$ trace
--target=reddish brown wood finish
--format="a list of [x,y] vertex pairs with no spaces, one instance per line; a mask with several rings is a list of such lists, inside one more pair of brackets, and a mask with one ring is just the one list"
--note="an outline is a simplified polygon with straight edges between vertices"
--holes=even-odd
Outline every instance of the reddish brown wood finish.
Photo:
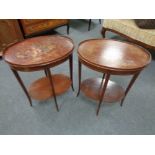
[[50,87],[54,98],[55,104],[57,111],[59,111],[59,108],[57,102],[55,90],[53,80],[53,75],[52,77],[51,72],[49,68],[45,68],[47,76],[49,80],[49,82],[51,87]]
[[69,35],[69,20],[67,19],[20,19],[19,22],[21,26],[21,29],[23,29],[23,35],[26,36],[33,35],[39,32],[40,32],[52,29],[65,25],[67,25],[67,32]]
[[[73,68],[72,53],[74,46],[72,40],[66,37],[56,35],[54,36],[44,36],[27,39],[21,42],[15,44],[6,49],[4,53],[4,60],[9,64],[15,75],[20,84],[28,98],[31,105],[31,100],[29,94],[26,89],[26,88],[22,82],[20,77],[17,71],[31,71],[44,70],[46,77],[38,80],[33,83],[30,87],[29,91],[31,96],[36,99],[43,100],[53,96],[54,98],[57,111],[59,111],[58,105],[57,104],[56,95],[58,95],[68,90],[71,84],[73,90]],[[69,61],[70,74],[70,78],[67,77],[62,75],[52,75],[50,72],[50,67],[53,67],[60,64],[68,59]]]
[[[101,89],[101,93],[99,101],[99,103],[96,113],[97,116],[99,113],[100,107],[104,97],[105,97],[105,93],[107,88],[110,77],[110,74],[105,74],[105,81],[103,85],[103,88]],[[101,82],[101,86],[102,88],[102,84]]]
[[18,24],[18,21],[14,19],[0,19],[0,56],[1,58],[2,54],[6,47],[10,46],[10,45],[22,40],[23,40],[23,38],[22,34],[20,30],[20,28]]
[[[103,87],[103,84],[101,88],[101,85],[102,79],[100,78],[92,78],[84,80],[81,84],[81,89],[84,94],[94,100],[98,100],[99,102],[101,95],[101,91]],[[119,101],[123,98],[124,94],[124,90],[119,85],[114,82],[110,81],[108,81],[107,90],[106,88],[105,94],[103,100],[105,102],[111,103],[114,102]],[[105,81],[106,80],[102,81],[105,82]]]
[[[49,98],[53,96],[53,93],[51,91],[51,87],[50,89],[51,86],[48,78],[47,77],[43,77],[37,80],[33,83],[31,84],[29,88],[29,92],[30,96],[34,98],[35,99],[40,100],[44,100]],[[59,95],[65,92],[67,91],[65,90],[68,90],[71,85],[71,81],[70,78],[62,74],[54,74],[56,75],[52,75],[54,88],[56,96],[57,95]]]
[[13,66],[20,66],[23,68],[39,67],[43,65],[47,65],[62,59],[65,57],[68,57],[72,52],[73,48],[73,44],[70,38],[54,35],[56,36],[44,36],[27,39],[12,46],[6,49],[4,57],[5,61],[6,61]]
[[0,59],[1,59],[3,54],[1,50],[0,55]]
[[143,68],[150,63],[151,58],[150,53],[149,53],[144,49],[140,47],[130,44],[113,40],[107,39],[94,39],[86,41],[85,41],[80,44],[78,51],[79,57],[86,62],[93,64],[94,66],[102,68],[104,71],[105,69],[109,70],[126,71],[137,70]]
[[[110,39],[90,39],[92,40],[87,40],[80,43],[78,50],[79,62],[79,88],[77,96],[78,96],[80,92],[80,88],[84,93],[85,95],[93,99],[99,100],[99,102],[96,113],[98,115],[102,101],[110,102],[119,101],[121,100],[121,107],[127,94],[134,83],[139,74],[141,70],[149,64],[151,60],[151,56],[149,52],[143,48],[130,43],[123,42]],[[81,68],[82,68],[81,64],[83,64],[87,66],[87,67],[100,72],[104,73],[103,78],[101,79],[88,79],[81,83]],[[124,93],[123,89],[121,87],[114,83],[109,81],[111,73],[113,75],[134,75]]]
[[81,87],[81,75],[82,65],[79,59],[78,61],[78,72],[79,82],[79,86],[77,96],[78,97],[80,93]]
[[30,105],[31,107],[32,105],[32,101],[26,88],[24,84],[17,71],[12,69],[11,69],[15,76],[21,86],[27,97],[29,101]]

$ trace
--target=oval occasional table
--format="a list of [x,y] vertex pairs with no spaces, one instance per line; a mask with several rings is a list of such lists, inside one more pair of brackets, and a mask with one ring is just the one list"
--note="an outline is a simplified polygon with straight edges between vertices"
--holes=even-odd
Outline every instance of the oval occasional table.
[[[121,107],[123,104],[123,102],[125,98],[131,87],[134,83],[139,74],[143,69],[145,67],[149,64],[151,60],[151,56],[149,52],[143,48],[133,44],[119,41],[117,41],[110,39],[90,39],[92,40],[87,40],[80,43],[78,48],[79,66],[79,89],[77,95],[78,96],[80,92],[80,90],[88,97],[92,99],[97,100],[99,101],[96,113],[96,115],[98,115],[102,101],[107,102],[114,102],[121,101]],[[101,78],[91,78],[84,80],[81,84],[81,72],[82,64],[93,70],[103,73],[103,77]],[[133,75],[133,76],[129,84],[126,89],[125,91],[121,86],[114,82],[109,80],[110,79],[110,75]]]
[[[12,71],[23,89],[26,95],[27,96],[31,106],[32,106],[32,104],[31,97],[38,100],[43,100],[47,99],[51,97],[54,97],[56,108],[58,112],[59,110],[56,98],[56,96],[65,92],[72,86],[72,90],[73,88],[73,77],[72,72],[73,74],[72,59],[72,52],[74,48],[73,41],[69,38],[61,36],[56,35],[50,36],[43,36],[27,39],[21,42],[15,44],[6,49],[3,56],[5,61],[8,63]],[[46,76],[41,78],[37,80],[31,84],[28,90],[27,90],[22,81],[18,73],[18,71],[27,72],[35,71],[39,71],[40,70],[44,70]],[[70,79],[68,76],[61,74],[54,74],[56,75],[51,74],[50,69],[50,68],[60,64],[67,60],[69,60],[70,75]]]

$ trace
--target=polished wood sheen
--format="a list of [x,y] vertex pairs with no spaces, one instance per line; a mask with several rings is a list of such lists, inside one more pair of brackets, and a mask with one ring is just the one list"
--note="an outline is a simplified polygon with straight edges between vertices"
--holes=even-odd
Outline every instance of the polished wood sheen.
[[[84,80],[81,84],[81,89],[84,94],[94,100],[99,100],[101,96],[101,92],[102,88],[101,86],[102,78],[92,78]],[[124,92],[123,88],[114,82],[112,81],[108,81],[108,83],[105,93],[103,100],[104,102],[108,102],[110,103],[114,102],[119,101],[124,97]],[[105,82],[105,81],[106,80],[102,81]]]
[[123,42],[115,41],[116,40],[102,39],[93,39],[95,40],[90,40],[82,42],[79,47],[78,52],[79,56],[87,62],[100,67],[102,68],[120,70],[132,70],[145,67],[149,62],[150,64],[150,53],[149,53],[144,49],[135,45]]
[[[32,102],[30,96],[36,99],[40,100],[44,100],[50,97],[54,97],[55,105],[58,112],[59,110],[56,97],[56,96],[61,94],[68,90],[71,85],[73,90],[74,90],[73,83],[73,58],[72,54],[74,47],[73,42],[70,38],[62,36],[54,35],[50,36],[42,36],[24,40],[24,41],[15,44],[7,48],[4,53],[4,59],[10,66],[10,67],[19,83],[24,91],[29,101],[30,105],[32,105]],[[42,78],[32,83],[32,84],[29,88],[29,94],[24,84],[17,71],[31,72],[32,71],[37,71],[39,70],[43,70],[46,76]],[[61,74],[55,75],[51,74],[51,70],[50,68],[58,65],[66,61],[69,60],[69,64],[70,78]]]
[[10,64],[18,66],[27,67],[32,67],[37,66],[46,65],[68,56],[69,55],[70,55],[73,49],[73,44],[70,38],[54,35],[56,36],[44,36],[27,39],[12,46],[8,48],[5,52],[4,59]]
[[[49,79],[47,77],[43,77],[39,79],[31,84],[29,88],[29,93],[32,98],[39,100],[43,100],[47,99],[51,97],[53,97],[53,93],[51,91]],[[52,75],[53,81],[55,92],[56,95],[59,95],[65,92],[69,89],[71,85],[71,81],[69,77],[62,74],[55,74],[57,75]]]
[[[96,115],[98,115],[102,101],[107,102],[114,102],[121,101],[121,106],[122,106],[126,96],[133,85],[138,76],[145,66],[146,67],[151,61],[151,56],[149,52],[143,48],[130,43],[118,41],[110,39],[92,39],[90,40],[86,40],[80,43],[79,46],[78,50],[79,64],[79,89],[77,95],[77,97],[80,93],[80,89],[87,96],[91,98],[99,101],[96,112]],[[87,79],[81,83],[81,76],[82,64],[86,65],[89,68],[96,71],[103,73],[103,75],[102,79],[99,78]],[[113,75],[133,75],[133,76],[126,89],[125,90],[120,86],[114,82],[110,81],[110,76]]]

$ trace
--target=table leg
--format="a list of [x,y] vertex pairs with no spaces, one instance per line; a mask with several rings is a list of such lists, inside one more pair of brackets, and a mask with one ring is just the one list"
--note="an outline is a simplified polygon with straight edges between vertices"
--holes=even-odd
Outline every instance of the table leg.
[[[105,76],[105,80],[103,86],[103,87],[100,98],[98,106],[96,113],[97,116],[99,113],[100,107],[105,93],[106,89],[110,76],[110,74],[106,74]],[[101,84],[102,84],[102,83],[101,82]],[[102,87],[102,86],[101,85],[101,87]]]
[[70,26],[71,25],[67,24],[67,33],[69,36],[69,32]]
[[73,55],[71,54],[69,58],[69,62],[70,74],[71,82],[72,82],[71,86],[73,91],[74,91],[73,82]]
[[49,68],[46,68],[45,71],[47,74],[51,87],[51,88],[55,102],[56,108],[58,112],[59,110],[58,106],[55,92],[54,87],[52,76]]
[[134,83],[140,73],[139,71],[137,74],[136,72],[135,76],[134,74],[128,86],[125,91],[125,94],[122,100],[121,99],[121,104],[120,105],[122,106],[126,96],[127,96],[128,93],[130,89]]
[[88,31],[90,31],[91,23],[91,19],[89,19],[89,22]]
[[48,77],[48,74],[46,70],[44,70],[46,77]]
[[79,86],[77,96],[77,98],[80,93],[81,83],[81,73],[82,65],[79,59],[78,62],[78,69],[79,81]]
[[102,87],[105,76],[105,73],[103,73],[102,80],[100,86],[100,90]]
[[32,105],[32,101],[26,88],[24,85],[22,80],[19,75],[17,71],[13,69],[11,69],[15,76],[17,80],[21,86],[25,93],[29,101],[30,105],[31,107]]

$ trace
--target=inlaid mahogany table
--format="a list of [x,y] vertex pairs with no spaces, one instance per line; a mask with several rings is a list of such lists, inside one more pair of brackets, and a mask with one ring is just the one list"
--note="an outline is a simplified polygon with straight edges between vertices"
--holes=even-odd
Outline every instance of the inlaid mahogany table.
[[[77,95],[78,96],[81,90],[86,96],[99,101],[96,113],[96,115],[98,115],[102,101],[107,102],[114,102],[121,101],[121,107],[123,104],[123,102],[132,85],[133,85],[140,72],[149,64],[151,60],[151,56],[149,52],[143,48],[130,43],[123,42],[110,39],[93,39],[91,40],[87,40],[80,43],[78,48],[79,66],[79,89]],[[114,82],[109,80],[110,79],[110,75],[134,75],[125,91],[121,86]],[[82,64],[93,70],[103,73],[103,77],[101,78],[91,78],[84,80],[81,84],[81,72]]]
[[[72,52],[74,47],[73,42],[70,38],[65,37],[56,35],[52,35],[54,36],[43,36],[27,39],[21,42],[15,44],[6,49],[4,53],[4,59],[9,65],[12,71],[23,89],[29,101],[31,106],[32,106],[32,104],[31,97],[35,99],[42,100],[49,99],[47,98],[54,97],[56,107],[57,111],[59,111],[58,104],[57,105],[56,95],[62,94],[68,90],[71,85],[73,90],[73,77],[72,72],[73,74],[72,59]],[[46,76],[41,78],[37,80],[31,84],[28,90],[27,90],[22,81],[17,71],[29,72],[34,71],[38,71],[40,70],[44,70]],[[61,74],[51,74],[50,69],[50,68],[60,64],[67,60],[69,60],[70,75],[70,79],[68,76]]]

